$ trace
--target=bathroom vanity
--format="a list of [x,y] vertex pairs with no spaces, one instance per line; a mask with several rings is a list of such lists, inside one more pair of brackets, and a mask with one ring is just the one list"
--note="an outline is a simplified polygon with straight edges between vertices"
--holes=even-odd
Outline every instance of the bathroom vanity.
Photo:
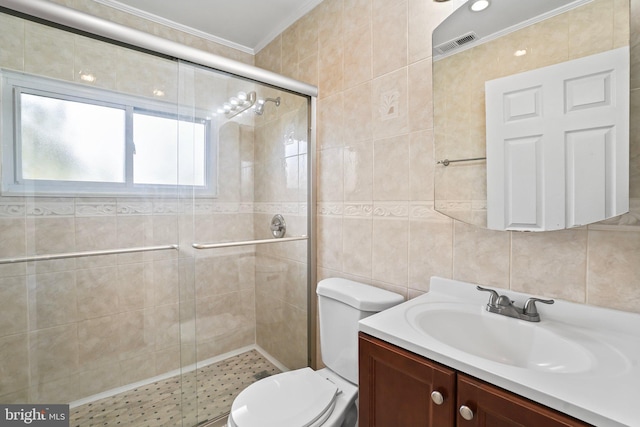
[[359,342],[361,375],[359,381],[359,426],[432,427],[510,427],[531,426],[560,427],[585,427],[590,425],[500,388],[365,334],[360,333]]
[[[488,312],[486,308],[488,295],[472,284],[434,277],[429,293],[361,321],[359,341],[359,426],[391,426],[530,427],[581,426],[616,427],[640,425],[635,406],[640,393],[640,315],[561,301],[538,307],[540,322],[531,322]],[[527,295],[496,289],[497,293],[506,295],[516,306],[523,307]]]

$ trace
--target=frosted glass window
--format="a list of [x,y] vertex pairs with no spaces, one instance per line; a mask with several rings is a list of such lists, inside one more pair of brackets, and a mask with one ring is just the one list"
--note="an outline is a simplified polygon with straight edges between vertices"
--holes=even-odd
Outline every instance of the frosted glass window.
[[125,182],[125,111],[121,109],[22,93],[21,98],[21,156],[22,178],[30,180],[57,180],[76,181]]
[[216,197],[217,138],[212,130],[212,121],[207,111],[148,97],[137,96],[0,69],[1,119],[4,126],[0,127],[1,142],[0,195],[21,195],[27,192],[34,195],[168,195],[175,195],[180,190],[193,190],[196,196]]
[[205,180],[206,124],[153,115],[146,113],[134,113],[134,180],[134,184],[152,184],[204,186]]

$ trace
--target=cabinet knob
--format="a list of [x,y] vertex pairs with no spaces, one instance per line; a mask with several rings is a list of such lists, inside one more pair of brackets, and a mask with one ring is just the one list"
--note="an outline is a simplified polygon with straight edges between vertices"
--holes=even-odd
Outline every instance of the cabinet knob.
[[437,405],[442,405],[444,401],[444,398],[442,394],[438,391],[433,391],[431,394],[432,401]]
[[466,405],[462,405],[459,409],[460,414],[462,418],[468,421],[470,421],[474,418],[474,414],[472,410],[467,406]]

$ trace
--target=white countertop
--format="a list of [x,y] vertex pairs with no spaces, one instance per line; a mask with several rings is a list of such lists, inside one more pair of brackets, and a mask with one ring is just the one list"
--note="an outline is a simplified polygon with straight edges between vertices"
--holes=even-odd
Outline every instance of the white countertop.
[[[539,325],[562,330],[587,338],[592,345],[601,346],[607,350],[598,355],[594,368],[585,372],[567,372],[561,373],[545,372],[508,365],[470,354],[445,344],[413,326],[407,313],[415,313],[436,303],[458,303],[475,306],[488,316],[502,316],[484,311],[489,295],[485,292],[476,291],[474,284],[435,277],[431,279],[430,292],[360,321],[360,331],[510,391],[599,427],[640,427],[640,408],[635,407],[640,403],[640,315],[636,314],[558,300],[552,305],[537,304],[541,319]],[[507,294],[520,308],[528,295],[494,288],[501,294]],[[504,317],[514,322],[525,321]],[[534,323],[525,322],[529,328]]]

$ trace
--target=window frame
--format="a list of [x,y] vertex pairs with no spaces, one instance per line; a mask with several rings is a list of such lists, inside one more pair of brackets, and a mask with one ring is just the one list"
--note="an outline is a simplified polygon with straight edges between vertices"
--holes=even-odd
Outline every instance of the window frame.
[[[1,196],[18,196],[22,195],[45,196],[150,196],[177,196],[187,191],[201,197],[216,197],[218,177],[218,140],[211,115],[205,111],[164,101],[116,92],[91,86],[6,70],[0,70],[1,109],[0,113],[2,168],[0,192]],[[124,159],[124,182],[118,183],[90,181],[54,180],[31,180],[23,179],[21,173],[22,162],[21,137],[21,118],[20,97],[23,93],[50,98],[120,109],[125,112]],[[196,123],[205,124],[204,170],[205,186],[169,184],[133,184],[134,147],[133,136],[133,117],[136,113]]]

